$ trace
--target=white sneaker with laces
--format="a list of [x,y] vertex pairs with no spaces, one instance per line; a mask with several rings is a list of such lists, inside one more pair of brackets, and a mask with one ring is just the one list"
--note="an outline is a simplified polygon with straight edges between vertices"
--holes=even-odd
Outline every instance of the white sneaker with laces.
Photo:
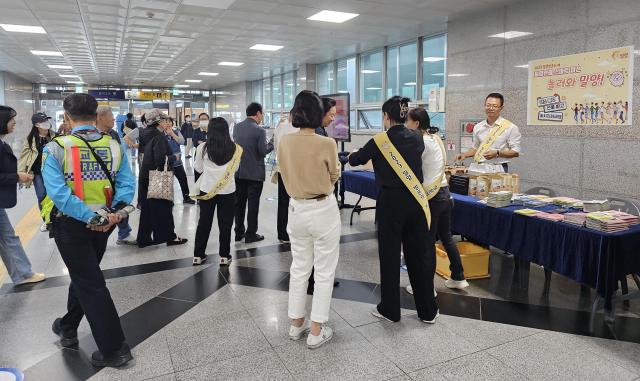
[[300,327],[296,327],[292,325],[290,326],[289,335],[290,340],[294,340],[295,341],[300,340],[305,333],[309,331],[310,328],[303,322],[303,323]]
[[128,236],[123,239],[118,239],[116,242],[117,245],[129,245],[133,246],[137,245],[137,239],[130,234]]
[[438,310],[435,316],[432,320],[420,320],[423,322],[427,324],[435,324],[436,322],[436,320],[439,316],[439,312]]
[[220,265],[223,265],[228,266],[232,260],[232,258],[230,257],[221,257],[220,260]]
[[320,335],[316,336],[309,334],[307,338],[307,345],[309,349],[314,349],[318,348],[330,340],[333,336],[333,331],[330,327],[322,325],[324,326],[321,328]]
[[40,226],[40,232],[45,232],[49,230],[47,225],[48,224],[44,223]]
[[[408,285],[406,288],[407,293],[411,294],[412,296],[413,294],[413,290],[411,285]],[[434,287],[434,297],[437,297],[437,292]]]
[[469,283],[465,280],[458,281],[453,279],[449,279],[445,281],[445,285],[447,288],[454,289],[459,289],[461,290],[469,286]]

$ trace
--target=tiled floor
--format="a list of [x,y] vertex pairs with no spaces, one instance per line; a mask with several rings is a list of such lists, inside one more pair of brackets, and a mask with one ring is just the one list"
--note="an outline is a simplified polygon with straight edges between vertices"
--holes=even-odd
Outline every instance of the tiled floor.
[[[217,228],[212,231],[208,252],[213,260],[203,267],[190,266],[198,210],[196,206],[176,204],[174,211],[177,234],[192,239],[187,245],[169,248],[162,246],[140,249],[115,245],[115,233],[112,237],[102,266],[136,359],[122,369],[93,369],[86,360],[95,346],[86,321],[80,326],[80,350],[61,350],[49,328],[54,318],[64,313],[68,283],[67,272],[52,241],[40,232],[26,247],[35,269],[46,272],[50,279],[39,285],[22,289],[4,285],[0,290],[0,367],[14,367],[25,371],[28,381],[80,379],[103,380],[537,380],[567,379],[594,380],[632,380],[640,377],[640,305],[633,301],[630,308],[617,307],[618,319],[614,328],[606,327],[599,318],[595,337],[571,334],[584,333],[589,310],[595,295],[569,280],[554,275],[550,295],[542,295],[543,272],[533,265],[528,289],[520,289],[513,280],[513,260],[496,252],[491,259],[492,278],[472,281],[468,290],[457,292],[446,289],[440,276],[435,278],[442,314],[435,325],[425,325],[417,319],[410,296],[402,291],[403,317],[400,323],[381,322],[368,313],[379,297],[379,268],[372,210],[355,217],[353,227],[348,224],[349,211],[343,210],[343,240],[337,276],[341,283],[335,290],[329,322],[336,334],[332,342],[317,350],[307,350],[304,340],[296,342],[288,340],[287,296],[288,270],[292,258],[287,245],[277,243],[274,224],[276,212],[275,186],[266,182],[260,212],[260,232],[268,238],[255,245],[234,244],[235,256],[230,268],[221,270],[216,262]],[[31,199],[24,196],[19,202],[24,210]],[[401,286],[409,284],[407,274],[402,272]],[[131,224],[136,231],[138,215],[132,216]]]

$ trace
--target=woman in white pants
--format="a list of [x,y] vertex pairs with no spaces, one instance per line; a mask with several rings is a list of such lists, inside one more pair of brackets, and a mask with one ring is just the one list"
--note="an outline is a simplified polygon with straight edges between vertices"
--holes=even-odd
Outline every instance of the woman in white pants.
[[[307,330],[311,329],[306,341],[310,349],[318,348],[333,337],[333,330],[325,324],[328,320],[336,266],[338,261],[341,224],[339,212],[333,191],[334,185],[340,176],[340,164],[338,160],[336,144],[332,139],[315,134],[315,128],[321,126],[324,113],[321,98],[314,92],[304,90],[297,96],[291,114],[291,124],[301,130],[293,134],[283,136],[278,148],[277,157],[280,173],[286,189],[291,197],[289,207],[288,226],[287,231],[290,238],[293,261],[290,270],[289,301],[288,316],[292,319],[289,335],[292,340],[299,340]],[[309,276],[315,266],[315,287],[310,318],[312,322],[309,329],[305,323],[307,289]]]

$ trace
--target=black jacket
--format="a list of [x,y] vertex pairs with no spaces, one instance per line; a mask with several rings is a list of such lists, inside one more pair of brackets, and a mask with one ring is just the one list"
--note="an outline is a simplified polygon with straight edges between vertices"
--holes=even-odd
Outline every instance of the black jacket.
[[17,159],[12,150],[10,145],[0,140],[0,208],[6,209],[14,207],[17,203],[17,185],[18,181],[17,168]]
[[139,186],[138,191],[140,200],[146,199],[149,183],[149,170],[164,170],[166,160],[168,160],[167,169],[173,171],[173,162],[175,158],[164,134],[155,127],[146,127],[145,138],[144,154],[139,176]]
[[186,139],[191,138],[193,138],[194,133],[194,129],[191,122],[184,122],[181,127],[181,132],[182,136]]
[[[352,166],[363,165],[372,159],[376,180],[376,185],[378,189],[385,188],[405,188],[404,184],[387,161],[378,148],[374,140],[370,139],[363,148],[350,155],[349,162]],[[424,142],[421,136],[415,132],[401,125],[397,125],[390,128],[387,132],[389,139],[412,170],[421,184],[423,182],[422,165],[422,161],[421,156],[425,149]]]

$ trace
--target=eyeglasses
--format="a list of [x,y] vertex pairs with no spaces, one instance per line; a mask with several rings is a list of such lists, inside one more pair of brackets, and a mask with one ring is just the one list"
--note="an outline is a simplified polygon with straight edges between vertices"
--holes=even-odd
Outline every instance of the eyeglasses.
[[485,109],[499,109],[503,106],[491,105],[484,105]]

